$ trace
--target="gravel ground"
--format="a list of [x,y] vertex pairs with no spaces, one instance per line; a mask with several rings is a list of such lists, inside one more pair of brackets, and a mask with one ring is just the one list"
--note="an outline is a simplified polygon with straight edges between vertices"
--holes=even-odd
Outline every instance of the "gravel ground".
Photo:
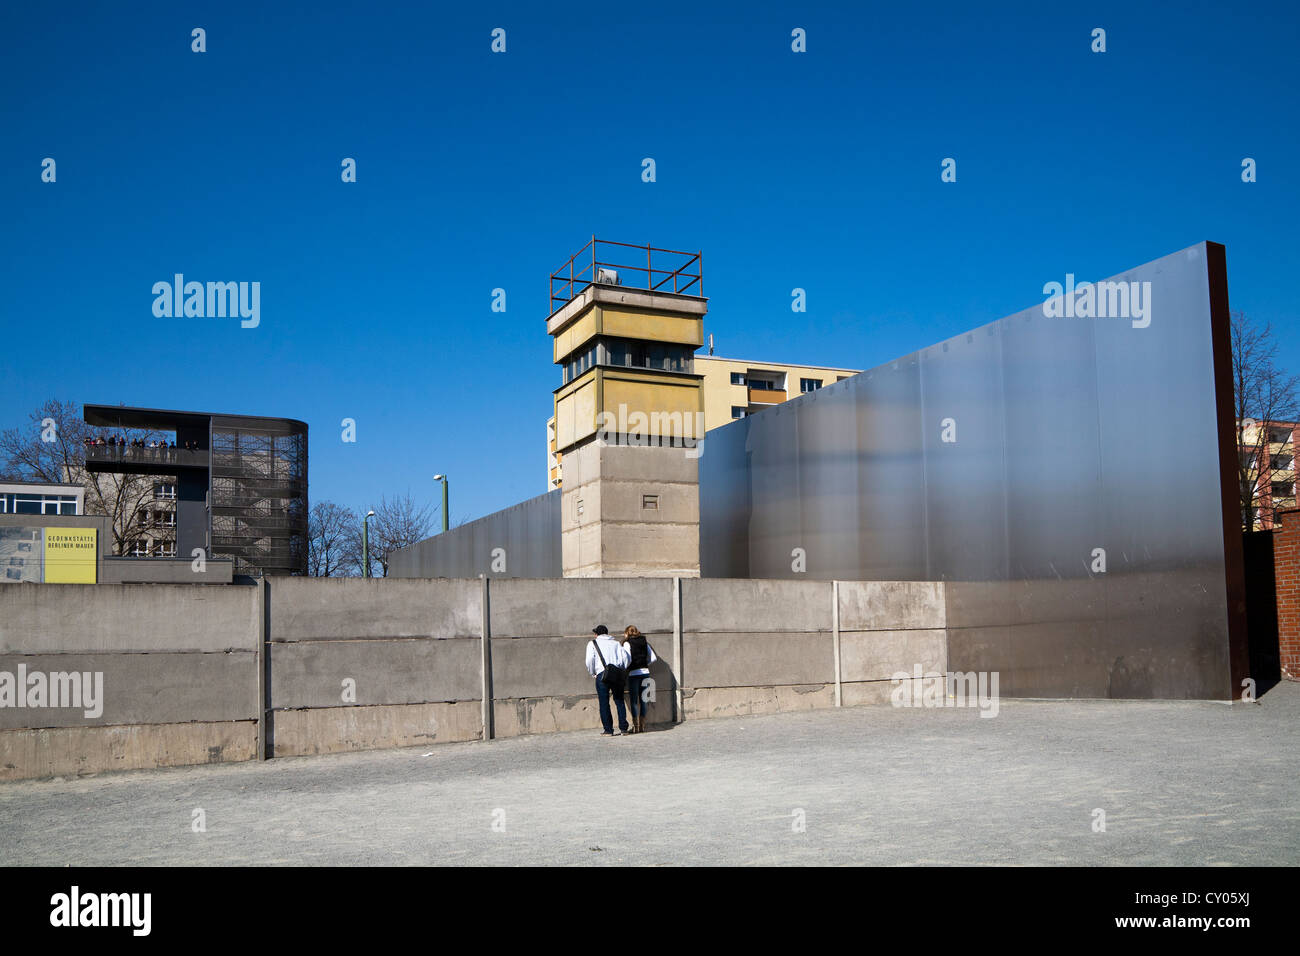
[[[1168,702],[1003,702],[997,718],[983,719],[977,710],[870,708],[695,721],[638,736],[607,739],[592,733],[569,733],[422,748],[0,784],[0,865],[470,864],[904,864],[1295,865],[1300,863],[1300,788],[1296,782],[1300,685],[1283,683],[1254,705]],[[1105,832],[1093,832],[1096,809],[1105,811]],[[207,832],[194,832],[195,810],[202,810]]]

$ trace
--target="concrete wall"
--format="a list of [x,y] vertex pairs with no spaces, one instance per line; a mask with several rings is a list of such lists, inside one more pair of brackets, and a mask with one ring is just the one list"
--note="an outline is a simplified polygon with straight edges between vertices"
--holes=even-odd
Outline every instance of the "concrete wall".
[[833,587],[825,582],[693,579],[682,581],[685,715],[706,717],[807,709],[834,706]]
[[269,708],[268,755],[280,756],[400,746],[473,739],[481,736],[481,688],[482,582],[475,580],[436,579],[426,580],[276,578],[267,580]]
[[[159,585],[29,585],[0,589],[0,723],[0,780],[252,758],[256,753],[257,683],[257,591],[253,588],[199,588]],[[88,687],[101,686],[100,713],[88,717],[86,707],[26,706],[14,706],[16,677],[79,673]]]
[[493,581],[490,592],[494,732],[499,737],[541,732],[598,728],[599,720],[593,680],[584,669],[586,646],[594,626],[605,623],[612,634],[621,634],[626,625],[635,624],[644,634],[661,660],[650,668],[657,696],[649,709],[648,723],[668,723],[677,719],[673,701],[673,581],[669,579],[566,579],[551,581]]
[[914,672],[918,664],[923,674],[942,673],[948,669],[945,590],[941,582],[838,582],[842,693],[844,706],[887,702],[894,686],[890,679],[899,672]]
[[[705,717],[811,709],[835,705],[837,655],[842,704],[887,703],[893,675],[921,666],[924,674],[946,670],[945,598],[940,584],[928,582],[809,582],[738,579],[683,580],[685,715]],[[836,641],[836,606],[838,610],[838,656]]]
[[0,589],[0,672],[102,674],[103,710],[89,717],[80,707],[0,707],[0,780],[257,757],[260,744],[267,756],[301,755],[598,728],[594,683],[584,668],[586,646],[597,623],[618,635],[630,623],[646,634],[659,659],[650,669],[655,691],[647,723],[663,726],[688,718],[767,713],[888,701],[891,676],[900,671],[943,671],[946,661],[944,592],[941,584],[638,578],[541,580],[268,578],[260,586],[110,585],[22,586]]
[[192,558],[187,557],[167,558],[147,558],[106,556],[101,560],[99,582],[108,584],[143,583],[232,584],[234,561],[229,558],[206,558],[201,571],[194,569]]
[[608,578],[699,576],[699,520],[698,461],[693,449],[663,446],[616,445],[593,442],[564,453],[561,519],[563,577]]

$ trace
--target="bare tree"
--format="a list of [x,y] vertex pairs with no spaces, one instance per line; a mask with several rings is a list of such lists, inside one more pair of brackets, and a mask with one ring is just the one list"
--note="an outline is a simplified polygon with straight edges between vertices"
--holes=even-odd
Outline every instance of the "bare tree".
[[308,540],[308,575],[317,577],[340,576],[353,576],[359,573],[361,560],[359,552],[360,542],[358,529],[359,519],[354,511],[329,501],[322,501],[312,506],[309,517]]
[[90,427],[81,418],[80,408],[73,403],[50,399],[28,416],[29,424],[9,429],[0,434],[0,476],[7,480],[55,483],[69,483],[68,475],[84,463],[84,439],[91,434]]
[[[85,487],[85,509],[88,514],[108,515],[111,519],[110,528],[114,538],[114,552],[120,554],[150,526],[154,493],[152,477],[107,473],[88,473],[84,466],[86,440],[99,432],[84,422],[78,404],[51,399],[28,415],[30,423],[0,432],[0,477],[9,480],[80,484]],[[119,432],[127,441],[138,438],[148,441],[161,437],[156,431],[119,428]]]
[[434,527],[429,505],[419,506],[409,494],[382,499],[369,525],[369,550],[372,567],[378,564],[383,576],[387,576],[391,556],[395,552],[430,536]]
[[[1255,531],[1261,507],[1270,513],[1279,505],[1273,494],[1275,473],[1283,473],[1291,494],[1279,496],[1294,500],[1293,446],[1290,439],[1297,419],[1297,394],[1300,389],[1300,379],[1281,370],[1276,364],[1277,346],[1269,324],[1260,326],[1238,311],[1232,318],[1232,357],[1238,458],[1237,462],[1243,530]],[[1282,444],[1277,453],[1272,452],[1273,444]]]

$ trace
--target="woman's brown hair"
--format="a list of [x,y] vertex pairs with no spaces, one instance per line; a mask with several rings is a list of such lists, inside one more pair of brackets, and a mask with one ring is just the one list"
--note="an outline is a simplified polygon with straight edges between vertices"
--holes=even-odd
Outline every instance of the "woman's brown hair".
[[628,625],[625,629],[623,637],[623,642],[624,642],[633,637],[643,636],[635,625]]

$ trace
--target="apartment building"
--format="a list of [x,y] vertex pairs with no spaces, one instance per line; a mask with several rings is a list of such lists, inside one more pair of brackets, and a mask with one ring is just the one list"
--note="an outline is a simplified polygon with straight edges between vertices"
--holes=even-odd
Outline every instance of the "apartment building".
[[703,375],[704,407],[706,432],[804,393],[810,392],[857,374],[860,370],[819,366],[764,362],[708,356],[695,356],[695,371]]
[[[686,356],[684,370],[702,376],[701,391],[706,432],[794,397],[835,383],[858,373],[857,369],[735,359],[713,356]],[[561,487],[561,456],[556,454],[555,418],[547,421],[547,490]]]
[[[1253,492],[1254,530],[1271,530],[1278,526],[1277,513],[1297,508],[1295,456],[1295,441],[1300,424],[1293,422],[1258,422],[1248,419],[1239,426],[1239,452],[1242,469],[1240,473],[1245,487],[1242,495],[1244,508],[1247,488]],[[1246,523],[1243,513],[1243,528]]]

